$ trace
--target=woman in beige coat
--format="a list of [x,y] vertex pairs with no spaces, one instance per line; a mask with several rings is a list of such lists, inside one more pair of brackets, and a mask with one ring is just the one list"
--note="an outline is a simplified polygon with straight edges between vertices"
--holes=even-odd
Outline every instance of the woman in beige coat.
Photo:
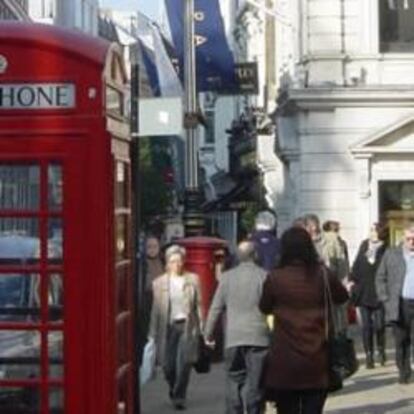
[[166,272],[153,281],[153,302],[149,335],[155,341],[157,354],[157,364],[163,367],[165,376],[170,388],[169,394],[175,409],[185,409],[186,392],[190,377],[192,364],[198,359],[198,343],[201,330],[201,297],[199,280],[196,274],[184,271],[185,249],[174,244],[166,250]]

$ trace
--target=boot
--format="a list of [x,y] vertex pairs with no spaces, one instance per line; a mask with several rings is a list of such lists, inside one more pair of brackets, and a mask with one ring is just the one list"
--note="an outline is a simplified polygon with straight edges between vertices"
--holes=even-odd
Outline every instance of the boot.
[[385,366],[386,362],[386,354],[384,349],[380,349],[378,352],[378,362],[379,362],[381,366]]
[[374,358],[372,353],[368,353],[366,356],[366,368],[369,369],[373,369],[375,367]]
[[381,366],[385,366],[386,361],[385,342],[385,331],[381,330],[377,332],[377,338],[378,358],[378,362],[379,362]]

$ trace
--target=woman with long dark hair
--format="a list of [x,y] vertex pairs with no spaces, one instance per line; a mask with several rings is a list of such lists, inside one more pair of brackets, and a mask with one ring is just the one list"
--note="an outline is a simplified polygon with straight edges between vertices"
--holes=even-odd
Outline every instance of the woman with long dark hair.
[[264,385],[268,399],[276,401],[278,414],[322,414],[327,393],[328,379],[328,370],[327,347],[325,330],[326,324],[324,286],[324,271],[330,286],[333,302],[338,305],[347,301],[348,295],[346,290],[338,279],[332,276],[321,262],[309,234],[303,228],[290,228],[281,237],[281,256],[279,266],[268,277],[265,283],[259,308],[266,314],[273,314],[276,322],[274,328],[274,341],[270,349],[264,375]]
[[360,312],[362,319],[362,328],[363,344],[366,357],[366,367],[371,370],[375,365],[374,358],[374,341],[378,352],[378,359],[381,365],[384,365],[386,360],[385,347],[385,313],[383,304],[378,299],[375,286],[376,272],[387,247],[385,241],[384,233],[378,224],[374,223],[371,227],[369,237],[361,243],[359,250],[352,267],[351,279],[354,283],[352,290],[352,299],[355,305],[359,307]]

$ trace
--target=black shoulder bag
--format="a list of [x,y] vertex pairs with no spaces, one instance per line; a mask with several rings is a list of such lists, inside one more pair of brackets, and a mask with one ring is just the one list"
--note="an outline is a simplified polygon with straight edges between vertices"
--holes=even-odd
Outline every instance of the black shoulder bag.
[[334,392],[340,390],[343,386],[343,380],[351,376],[358,370],[359,364],[357,359],[353,340],[349,338],[344,334],[337,334],[335,324],[335,314],[331,291],[326,269],[322,269],[324,284],[325,333],[328,350],[328,371],[329,379],[328,392]]

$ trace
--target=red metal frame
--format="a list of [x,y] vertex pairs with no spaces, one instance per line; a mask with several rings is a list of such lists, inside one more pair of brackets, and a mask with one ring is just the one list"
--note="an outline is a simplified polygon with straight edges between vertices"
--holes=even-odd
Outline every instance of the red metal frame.
[[[51,159],[34,157],[30,161],[30,165],[38,165],[40,168],[40,209],[24,211],[16,210],[0,210],[0,217],[13,217],[36,218],[40,220],[40,229],[39,233],[40,243],[40,254],[39,263],[35,265],[5,266],[0,264],[0,270],[1,274],[14,273],[28,274],[35,273],[40,275],[40,323],[20,323],[0,322],[0,330],[27,330],[39,332],[41,340],[40,343],[41,356],[40,371],[40,377],[37,379],[8,380],[0,379],[0,387],[12,386],[21,387],[27,387],[27,386],[39,388],[41,399],[40,412],[43,414],[49,414],[48,398],[50,386],[61,387],[64,385],[63,378],[57,379],[52,379],[48,377],[49,366],[48,343],[48,332],[64,330],[64,323],[53,323],[48,322],[49,317],[48,312],[48,279],[50,273],[63,273],[63,266],[56,265],[48,266],[47,236],[48,230],[47,226],[49,217],[62,217],[62,212],[54,212],[52,213],[48,211],[48,190],[47,186],[48,180],[48,167]],[[12,164],[10,164],[11,159],[6,156],[6,151],[1,151],[0,163],[5,162],[11,165],[14,163],[21,165],[28,164],[28,160],[22,160],[17,155],[13,155]],[[4,149],[4,145],[0,145],[0,150]]]
[[[23,323],[0,322],[0,330],[28,330],[40,332],[41,340],[40,365],[40,377],[17,380],[1,379],[0,387],[13,386],[36,387],[41,391],[40,414],[50,414],[49,399],[49,388],[61,387],[64,391],[64,414],[119,414],[124,402],[126,407],[122,414],[134,414],[133,395],[136,390],[136,368],[134,364],[134,329],[131,237],[128,233],[131,226],[131,196],[129,186],[126,206],[115,206],[114,197],[117,161],[125,163],[126,176],[130,178],[129,145],[125,120],[105,114],[105,88],[107,83],[120,88],[125,79],[119,51],[105,41],[51,26],[20,23],[0,23],[0,52],[8,61],[8,68],[0,77],[0,83],[35,83],[72,82],[76,88],[76,108],[60,110],[5,110],[0,108],[0,163],[40,163],[40,205],[38,211],[24,210],[0,210],[0,217],[39,218],[40,258],[38,263],[19,266],[13,265],[0,265],[0,273],[40,274],[40,321]],[[48,164],[59,162],[63,167],[63,204],[61,212],[48,210]],[[54,273],[63,275],[63,321],[48,321],[49,276]],[[63,264],[48,263],[48,222],[52,218],[63,218]],[[63,360],[64,364],[63,378],[50,377],[48,341],[49,332],[64,332]],[[126,252],[121,261],[115,257],[116,220],[117,215],[126,219],[125,236]],[[126,283],[121,286],[117,271],[123,267],[126,273]],[[117,338],[120,325],[126,330],[125,345]],[[118,309],[118,296],[126,295],[125,309]],[[126,395],[120,395],[120,384],[125,380]],[[122,351],[124,356],[118,364],[118,355]],[[117,153],[117,148],[123,148],[122,153]]]

